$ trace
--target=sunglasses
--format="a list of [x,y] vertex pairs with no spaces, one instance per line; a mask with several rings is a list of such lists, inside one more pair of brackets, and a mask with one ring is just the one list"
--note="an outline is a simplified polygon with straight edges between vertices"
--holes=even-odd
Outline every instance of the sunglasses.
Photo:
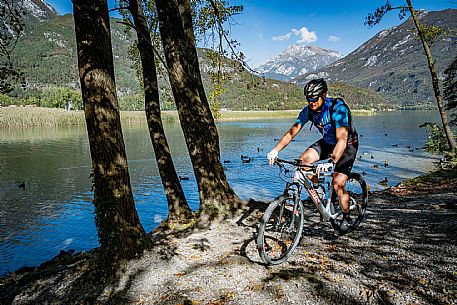
[[306,97],[306,98],[309,104],[310,103],[316,103],[319,99],[319,97],[313,97],[315,98],[310,97]]

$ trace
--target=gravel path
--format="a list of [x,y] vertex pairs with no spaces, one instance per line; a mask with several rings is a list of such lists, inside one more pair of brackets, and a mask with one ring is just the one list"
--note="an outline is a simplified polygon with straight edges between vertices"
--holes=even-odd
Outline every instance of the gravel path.
[[394,192],[379,193],[371,197],[366,219],[356,231],[342,237],[334,235],[330,223],[321,223],[314,213],[297,249],[287,262],[278,266],[265,266],[261,262],[256,249],[255,239],[260,210],[246,212],[242,220],[237,219],[214,225],[208,230],[193,232],[179,238],[167,238],[140,259],[128,263],[122,271],[119,282],[110,286],[97,285],[97,280],[87,274],[87,263],[91,254],[80,255],[41,271],[18,273],[0,281],[0,304],[219,304],[385,304],[457,304],[457,193],[450,188],[439,193],[396,196]]

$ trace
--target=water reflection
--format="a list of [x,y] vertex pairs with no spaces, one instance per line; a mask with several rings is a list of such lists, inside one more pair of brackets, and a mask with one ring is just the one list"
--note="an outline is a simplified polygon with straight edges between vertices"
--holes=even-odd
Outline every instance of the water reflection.
[[[90,174],[91,166],[89,147],[86,130],[80,127],[67,128],[0,129],[0,273],[11,271],[25,265],[37,265],[54,256],[62,249],[88,250],[98,245],[94,222]],[[353,170],[366,173],[365,177],[373,190],[383,188],[377,183],[387,177],[389,186],[396,184],[404,178],[416,176],[432,169],[436,157],[414,148],[423,147],[426,141],[425,131],[417,127],[427,121],[439,121],[434,112],[396,112],[386,113],[371,117],[365,116],[354,118],[361,136],[359,158]],[[228,180],[238,195],[244,199],[270,200],[280,193],[284,184],[278,177],[278,169],[268,167],[265,156],[294,121],[287,119],[220,123],[218,127],[220,138],[221,156]],[[162,220],[166,218],[167,206],[150,139],[146,126],[124,127],[124,135],[135,202],[142,224],[149,232]],[[191,208],[198,209],[197,186],[181,129],[176,125],[166,125],[165,129],[178,175],[191,178],[181,182]],[[310,144],[321,136],[306,126],[293,142],[280,155],[284,158],[295,158]],[[249,156],[251,160],[248,164],[242,162],[241,155]],[[388,167],[384,167],[384,160],[388,160]],[[18,188],[25,181],[25,189]]]

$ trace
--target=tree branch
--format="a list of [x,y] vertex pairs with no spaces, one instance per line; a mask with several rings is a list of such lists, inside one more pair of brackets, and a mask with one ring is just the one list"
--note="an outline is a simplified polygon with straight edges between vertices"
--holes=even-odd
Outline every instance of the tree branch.
[[[129,20],[131,19],[126,19],[130,22],[117,21],[117,23],[122,24],[131,28],[134,29],[134,30],[145,38],[147,38],[142,33],[138,31],[134,24]],[[152,43],[150,43],[151,46],[154,52],[160,61],[164,66],[168,71],[168,68],[164,60],[161,55],[156,49]]]
[[217,19],[218,27],[220,28],[219,32],[224,38],[228,45],[231,50],[233,56],[245,67],[251,72],[256,74],[260,73],[256,71],[251,68],[238,54],[233,47],[231,42],[223,31],[222,28],[222,24],[220,16],[220,12],[214,0],[208,0],[213,8],[215,15]]
[[116,7],[108,10],[108,13],[115,11],[128,10],[129,7],[127,6],[123,7]]

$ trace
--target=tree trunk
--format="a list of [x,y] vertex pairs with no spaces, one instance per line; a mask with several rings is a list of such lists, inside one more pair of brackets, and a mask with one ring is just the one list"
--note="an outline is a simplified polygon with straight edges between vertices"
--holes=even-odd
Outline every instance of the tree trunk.
[[190,10],[189,2],[180,0],[182,11],[186,16],[182,18],[177,0],[156,0],[160,27],[160,32],[167,62],[169,76],[183,131],[199,189],[200,205],[200,224],[205,225],[213,219],[235,213],[243,203],[228,184],[220,159],[220,152],[218,134],[202,84],[195,44],[189,33],[192,28],[188,21]]
[[106,0],[73,0],[76,37],[80,80],[93,168],[95,217],[101,249],[100,263],[111,276],[115,271],[118,263],[125,259],[130,259],[140,254],[150,245],[150,241],[145,232],[139,220],[134,204],[120,120],[119,108],[116,93],[108,11]]
[[191,68],[190,72],[193,73],[194,78],[197,83],[196,88],[202,100],[202,103],[207,105],[207,111],[209,111],[209,117],[213,122],[210,127],[215,127],[210,131],[212,131],[212,135],[215,139],[216,147],[218,156],[220,156],[219,140],[218,135],[217,129],[215,125],[214,121],[204,89],[203,82],[201,77],[198,59],[198,54],[197,54],[195,37],[193,28],[192,13],[190,4],[190,0],[177,0],[179,11],[180,16],[182,20],[182,24],[184,29],[184,39],[187,40],[185,54],[188,54],[187,59]]
[[139,0],[131,0],[129,4],[129,9],[132,15],[137,33],[138,43],[138,47],[141,59],[145,99],[145,109],[149,131],[157,162],[160,175],[167,199],[168,205],[168,220],[172,222],[181,222],[194,216],[188,205],[176,171],[173,162],[161,119],[158,85],[152,42],[148,26]]
[[421,27],[413,6],[412,5],[411,0],[406,0],[413,20],[424,49],[428,62],[428,67],[430,71],[432,79],[432,83],[439,112],[441,117],[443,127],[448,143],[450,150],[454,150],[456,147],[456,143],[451,130],[448,120],[446,111],[442,101],[442,97],[440,91],[438,73],[437,73],[431,51],[426,40],[424,31]]

